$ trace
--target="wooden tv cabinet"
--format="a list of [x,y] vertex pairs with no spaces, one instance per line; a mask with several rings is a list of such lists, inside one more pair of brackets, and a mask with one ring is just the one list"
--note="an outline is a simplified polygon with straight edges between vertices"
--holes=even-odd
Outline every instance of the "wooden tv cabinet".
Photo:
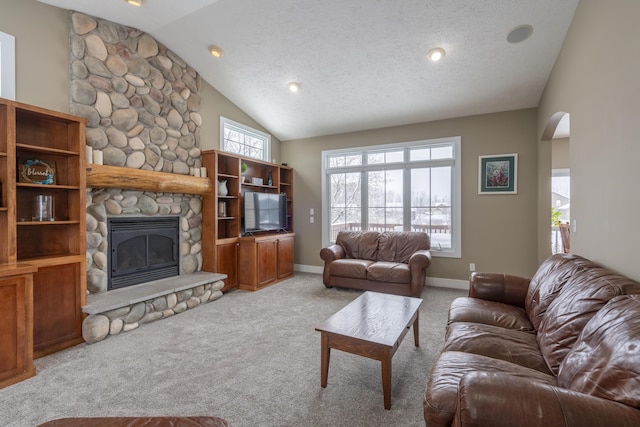
[[238,270],[239,289],[256,291],[293,275],[294,237],[294,233],[268,234],[259,236],[243,237],[239,239],[239,264],[243,267]]
[[[211,191],[203,195],[203,271],[227,274],[223,291],[237,288],[254,291],[293,275],[294,238],[293,221],[293,168],[217,150],[209,150],[202,153],[203,164],[208,170],[213,185]],[[286,232],[276,233],[258,233],[254,236],[242,236],[243,210],[243,195],[245,191],[286,195],[287,223]],[[221,194],[218,190],[218,182],[226,181],[226,194]],[[252,178],[261,178],[261,182]]]

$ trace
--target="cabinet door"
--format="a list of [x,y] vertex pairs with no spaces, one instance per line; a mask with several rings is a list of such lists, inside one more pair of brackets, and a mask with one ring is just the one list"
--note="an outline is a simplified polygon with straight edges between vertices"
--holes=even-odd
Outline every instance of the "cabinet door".
[[273,240],[256,241],[257,259],[257,273],[258,281],[257,286],[261,287],[275,281],[277,278],[277,240],[273,239]]
[[222,291],[239,286],[238,285],[238,276],[237,272],[238,262],[238,244],[234,242],[235,243],[222,244],[217,246],[217,273],[227,274],[227,279],[223,280],[225,284]]
[[35,375],[35,369],[32,362],[32,335],[31,276],[24,275],[0,279],[0,298],[3,308],[0,314],[0,388],[6,386]]
[[278,250],[277,254],[278,272],[278,280],[293,275],[294,245],[294,237],[286,237],[278,239]]
[[36,358],[82,342],[81,326],[82,322],[81,299],[79,281],[81,263],[73,263],[40,268],[34,275],[33,282],[34,325],[33,331],[34,341],[34,352]]

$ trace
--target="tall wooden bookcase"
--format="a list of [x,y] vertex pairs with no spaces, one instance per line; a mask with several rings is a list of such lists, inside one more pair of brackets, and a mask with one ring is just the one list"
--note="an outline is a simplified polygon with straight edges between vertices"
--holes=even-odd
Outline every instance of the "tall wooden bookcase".
[[[293,246],[294,242],[293,225],[293,169],[288,167],[216,150],[203,151],[203,164],[210,172],[210,178],[213,183],[213,191],[203,196],[203,270],[227,274],[223,290],[234,288],[253,290],[272,284],[293,274]],[[243,193],[246,191],[286,194],[287,208],[287,232],[257,234],[253,236],[242,236]],[[219,194],[217,185],[224,181],[227,189],[227,195]],[[261,178],[263,183],[254,183],[252,178]],[[243,173],[243,163],[247,167]],[[268,176],[273,181],[269,185]]]
[[[0,98],[0,187],[2,191],[0,214],[0,263],[6,272],[22,264],[37,268],[32,277],[32,297],[26,299],[31,306],[26,310],[33,313],[31,330],[25,329],[25,334],[32,334],[33,356],[39,357],[82,342],[82,307],[86,300],[86,231],[85,196],[86,183],[85,166],[85,119]],[[55,183],[24,182],[20,177],[20,167],[27,160],[45,163],[55,169]],[[33,210],[36,196],[53,196],[53,217],[50,221],[34,220]]]

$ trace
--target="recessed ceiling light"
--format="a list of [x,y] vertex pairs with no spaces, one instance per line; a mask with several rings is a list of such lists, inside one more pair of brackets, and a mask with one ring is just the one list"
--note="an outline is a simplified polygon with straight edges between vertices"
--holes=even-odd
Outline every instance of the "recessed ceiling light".
[[434,48],[430,50],[427,54],[427,56],[431,61],[436,62],[443,58],[445,55],[445,50],[441,48],[437,47],[439,48]]
[[220,58],[224,53],[223,49],[218,46],[214,45],[210,45],[212,46],[209,46],[209,51],[213,57]]
[[530,37],[534,29],[529,25],[520,25],[511,30],[507,37],[507,41],[511,43],[518,43],[523,41]]
[[289,90],[294,93],[299,91],[301,87],[300,83],[294,82],[290,82],[288,85]]
[[125,0],[128,4],[139,7],[140,6],[146,1],[144,0]]

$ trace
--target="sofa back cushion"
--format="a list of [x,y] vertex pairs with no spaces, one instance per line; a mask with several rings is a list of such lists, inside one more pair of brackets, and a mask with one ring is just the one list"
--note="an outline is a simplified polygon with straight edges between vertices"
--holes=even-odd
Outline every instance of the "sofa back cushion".
[[568,389],[640,408],[640,295],[623,295],[615,297],[598,312],[586,325],[574,346],[567,355],[560,367],[558,379],[559,385]]
[[561,364],[577,340],[585,326],[599,310],[613,298],[619,295],[640,292],[640,283],[601,267],[595,267],[578,271],[569,279],[553,301],[549,305],[538,329],[537,338],[541,353],[545,359],[550,370],[557,375]]
[[336,244],[342,246],[345,251],[345,257],[354,259],[377,260],[379,239],[380,233],[375,231],[340,231],[337,236],[336,240]]
[[578,255],[561,253],[553,255],[543,262],[531,279],[525,300],[525,309],[531,323],[536,330],[539,329],[540,324],[545,316],[547,309],[557,296],[569,279],[575,276],[579,272],[589,268],[599,267],[596,264]]
[[418,250],[430,250],[430,240],[428,234],[421,232],[381,232],[379,239],[379,248],[377,258],[378,261],[382,261],[400,263],[408,263],[411,256]]

